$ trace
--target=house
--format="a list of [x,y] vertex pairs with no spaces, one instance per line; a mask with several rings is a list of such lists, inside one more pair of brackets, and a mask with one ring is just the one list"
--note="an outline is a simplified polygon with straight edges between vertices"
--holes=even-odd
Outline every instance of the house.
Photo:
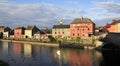
[[42,29],[40,30],[44,33],[41,34],[41,39],[48,39],[50,35],[51,37],[52,35],[52,30],[50,29]]
[[8,27],[2,26],[0,26],[0,34],[2,31],[2,33],[7,31],[11,31],[12,30]]
[[73,21],[70,25],[70,35],[71,39],[73,36],[74,38],[79,37],[88,37],[95,34],[95,23],[92,21],[90,20],[92,19],[86,18],[81,17],[83,18],[78,18]]
[[34,34],[40,30],[34,25],[32,26],[28,26],[25,30],[25,38],[34,38]]
[[1,38],[8,38],[11,30],[9,27],[1,26],[0,27],[0,32]]
[[41,36],[45,34],[45,33],[40,30],[41,31],[39,31],[34,34],[34,38],[39,39],[37,40],[41,40]]
[[112,20],[112,23],[110,24],[106,24],[106,26],[105,27],[108,32],[112,32],[119,33],[120,31],[120,20],[114,20],[116,19]]
[[18,27],[14,29],[14,37],[15,39],[19,39],[20,37],[20,39],[24,38],[24,34],[25,28],[23,27]]
[[70,25],[65,25],[62,24],[58,25],[54,25],[52,29],[52,36],[55,38],[70,38]]

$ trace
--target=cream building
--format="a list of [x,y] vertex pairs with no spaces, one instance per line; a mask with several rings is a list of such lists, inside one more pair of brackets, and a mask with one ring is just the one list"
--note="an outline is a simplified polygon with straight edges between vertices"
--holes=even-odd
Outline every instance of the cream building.
[[66,39],[70,38],[70,25],[65,25],[59,24],[61,25],[54,25],[52,29],[52,36],[55,38],[68,38]]
[[25,38],[34,38],[34,34],[38,31],[40,30],[35,26],[28,26],[25,31]]

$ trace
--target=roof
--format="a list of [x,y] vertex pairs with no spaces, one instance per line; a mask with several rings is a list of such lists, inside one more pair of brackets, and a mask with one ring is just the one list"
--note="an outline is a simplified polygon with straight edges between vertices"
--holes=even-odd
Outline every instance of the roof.
[[5,26],[0,26],[0,28],[5,28]]
[[44,32],[40,30],[41,31],[39,31],[34,34],[46,34]]
[[90,20],[92,19],[86,18],[78,18],[74,20],[71,24],[75,24],[84,23],[89,23],[91,22],[94,23]]
[[115,21],[110,24],[110,25],[114,25],[118,23],[120,23],[120,20],[115,20]]
[[37,26],[29,26],[25,29],[30,30],[31,30],[35,28]]
[[70,25],[54,25],[53,28],[70,28]]
[[14,28],[17,29],[26,29],[23,27],[16,27],[18,28]]
[[46,34],[48,34],[52,33],[52,30],[51,29],[42,29],[40,30]]

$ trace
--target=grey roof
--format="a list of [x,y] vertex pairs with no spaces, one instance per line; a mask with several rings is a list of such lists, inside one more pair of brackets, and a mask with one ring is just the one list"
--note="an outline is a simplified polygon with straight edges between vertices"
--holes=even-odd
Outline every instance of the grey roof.
[[14,28],[17,29],[26,29],[23,27],[16,27],[18,28]]
[[53,28],[70,28],[70,25],[54,25]]
[[75,24],[84,23],[88,23],[92,22],[91,19],[87,18],[78,18],[74,20],[71,24]]
[[29,26],[25,29],[27,30],[31,30],[35,29],[39,30],[34,24],[33,26]]
[[46,34],[44,32],[40,30],[41,31],[39,31],[34,34]]
[[113,25],[119,23],[120,23],[120,20],[116,20],[110,24]]

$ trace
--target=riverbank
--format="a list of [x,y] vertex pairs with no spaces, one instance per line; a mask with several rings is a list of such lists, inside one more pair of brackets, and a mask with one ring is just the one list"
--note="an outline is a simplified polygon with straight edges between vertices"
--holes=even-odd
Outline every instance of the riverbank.
[[5,42],[14,42],[27,44],[37,45],[46,46],[59,47],[59,44],[57,43],[45,43],[37,42],[27,41],[23,41],[11,40],[6,40],[0,39],[0,41]]

